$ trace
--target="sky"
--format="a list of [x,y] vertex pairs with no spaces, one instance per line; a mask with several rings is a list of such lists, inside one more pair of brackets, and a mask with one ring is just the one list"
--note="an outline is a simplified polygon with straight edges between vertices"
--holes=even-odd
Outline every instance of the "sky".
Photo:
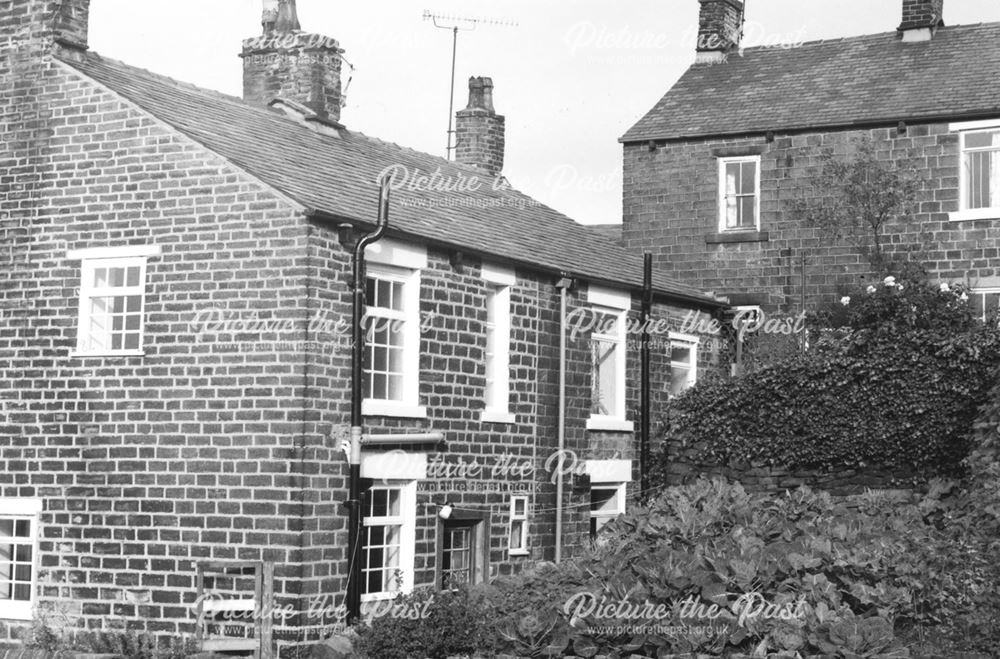
[[[446,150],[453,33],[423,18],[424,13],[488,20],[458,34],[454,109],[466,107],[470,75],[492,77],[496,111],[506,117],[506,157],[503,173],[517,189],[585,224],[622,222],[620,136],[654,105],[694,60],[698,0],[398,0],[296,0],[302,29],[338,39],[353,70],[345,66],[346,103],[340,119],[350,129],[443,157]],[[241,40],[261,34],[262,0],[91,0],[90,45],[95,52],[183,81],[237,96],[242,94]],[[782,45],[894,30],[899,23],[902,0],[747,0],[744,45]],[[1000,21],[1000,3],[996,0],[945,0],[944,18],[947,25]]]

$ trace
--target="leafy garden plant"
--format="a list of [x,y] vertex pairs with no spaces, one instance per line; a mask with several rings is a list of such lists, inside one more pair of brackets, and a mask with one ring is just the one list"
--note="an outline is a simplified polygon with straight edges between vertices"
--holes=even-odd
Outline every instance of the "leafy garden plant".
[[197,652],[197,643],[190,637],[167,638],[133,630],[89,630],[54,628],[44,616],[36,616],[25,640],[25,646],[31,649],[53,653],[57,656],[70,656],[74,654],[98,654],[111,655],[125,659],[183,659]]
[[919,274],[887,278],[851,291],[812,315],[810,349],[735,379],[702,383],[672,401],[663,435],[662,469],[679,451],[698,464],[751,465],[827,471],[872,469],[911,474],[923,482],[936,476],[960,476],[969,448],[969,437],[978,408],[985,401],[1000,360],[1000,334],[995,323],[980,323],[974,316],[967,290],[959,285],[926,282]]
[[892,264],[888,251],[888,226],[909,221],[916,207],[916,198],[927,183],[912,164],[904,160],[886,158],[879,150],[879,146],[871,139],[853,140],[847,147],[850,154],[845,158],[828,149],[821,158],[821,165],[814,171],[800,197],[791,203],[791,211],[805,223],[819,228],[829,237],[851,243],[867,258],[876,272],[886,272]]
[[749,656],[898,658],[951,656],[1000,646],[1000,629],[995,622],[1000,606],[985,584],[998,575],[987,559],[970,561],[1000,529],[995,518],[970,537],[961,530],[973,519],[954,504],[954,484],[942,483],[920,502],[900,502],[875,492],[839,499],[805,488],[779,495],[747,493],[739,484],[703,479],[685,486],[668,488],[660,496],[605,526],[604,541],[579,557],[557,565],[546,564],[459,595],[445,594],[425,620],[382,620],[362,630],[358,647],[369,657],[445,657],[454,655],[538,657],[662,657],[692,652],[711,657]]

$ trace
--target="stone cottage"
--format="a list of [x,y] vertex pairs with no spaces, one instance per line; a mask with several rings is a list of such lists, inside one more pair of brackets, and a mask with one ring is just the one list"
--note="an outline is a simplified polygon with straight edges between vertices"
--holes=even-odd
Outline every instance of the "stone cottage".
[[[1000,63],[1000,23],[945,26],[943,0],[902,0],[899,28],[874,34],[775,47],[742,48],[743,0],[699,0],[701,9],[696,60],[660,101],[620,139],[624,146],[624,246],[634,251],[653,250],[659,268],[680,281],[728,296],[734,304],[795,313],[871,277],[873,267],[852,243],[832,239],[794,211],[795,201],[807,193],[826,152],[847,160],[856,144],[869,139],[879,158],[916,172],[923,181],[914,199],[913,215],[895,220],[884,228],[888,257],[922,262],[937,280],[966,283],[976,291],[975,302],[983,316],[996,309],[1000,293],[1000,91],[996,81]],[[824,5],[824,11],[839,11],[835,4]]]
[[[87,51],[88,0],[0,0],[0,127],[0,260],[0,615],[3,637],[15,638],[34,615],[56,615],[77,626],[141,628],[173,638],[194,632],[197,616],[239,609],[248,599],[216,599],[226,567],[245,565],[256,582],[251,601],[267,597],[283,613],[252,630],[281,650],[316,640],[342,619],[325,602],[343,607],[351,573],[362,603],[383,601],[416,587],[482,581],[538,561],[570,556],[635,497],[639,480],[639,324],[644,286],[643,259],[507,186],[502,178],[503,128],[489,77],[470,80],[470,106],[458,112],[456,163],[367,137],[341,123],[340,44],[300,29],[293,0],[266,4],[263,34],[243,42],[244,99],[193,87]],[[713,361],[710,337],[679,333],[683,320],[713,316],[726,305],[718,298],[665,277],[658,268],[649,290],[653,404],[690,385]],[[388,231],[364,250],[365,314],[363,377],[352,378],[354,249],[377,225],[380,183],[389,180]],[[361,397],[360,455],[352,455],[351,412],[354,391]],[[357,544],[349,550],[351,480],[357,477]]]

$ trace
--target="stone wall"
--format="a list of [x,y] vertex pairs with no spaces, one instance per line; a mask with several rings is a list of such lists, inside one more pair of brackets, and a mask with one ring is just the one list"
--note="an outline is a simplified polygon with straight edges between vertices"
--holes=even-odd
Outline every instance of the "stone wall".
[[[928,181],[918,196],[915,216],[909,221],[892,223],[886,227],[888,256],[923,261],[935,278],[983,287],[1000,285],[1000,228],[994,220],[949,221],[949,212],[959,210],[959,136],[944,123],[913,124],[903,132],[894,127],[774,135],[773,141],[757,137],[658,142],[652,150],[646,143],[624,145],[624,244],[634,250],[653,250],[657,265],[677,279],[699,288],[734,295],[734,304],[761,303],[767,311],[797,312],[805,297],[806,309],[872,277],[870,263],[851,244],[831,239],[792,215],[790,203],[805,194],[807,180],[822,163],[821,156],[825,151],[844,157],[852,140],[870,139],[876,144],[879,157],[913,167]],[[761,156],[761,231],[747,234],[718,234],[718,155],[754,152]]]
[[818,469],[790,468],[760,464],[739,464],[725,465],[707,462],[698,458],[696,449],[692,447],[680,447],[672,443],[668,448],[668,462],[666,470],[667,485],[682,485],[701,477],[722,477],[728,480],[740,482],[748,492],[778,493],[804,486],[829,492],[835,495],[858,494],[870,489],[877,490],[910,491],[917,485],[912,472],[904,470],[856,469],[843,469],[831,472]]

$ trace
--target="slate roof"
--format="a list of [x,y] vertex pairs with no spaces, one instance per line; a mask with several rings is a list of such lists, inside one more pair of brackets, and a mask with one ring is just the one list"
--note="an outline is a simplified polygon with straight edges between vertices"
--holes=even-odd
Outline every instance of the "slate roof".
[[619,141],[625,142],[760,133],[771,131],[938,119],[983,118],[1000,115],[1000,23],[941,27],[930,42],[902,43],[896,32],[810,42],[795,48],[750,48],[730,55],[725,63],[693,65],[643,119],[639,120]]
[[[189,85],[88,52],[80,58],[62,54],[59,59],[298,202],[329,219],[374,224],[380,172],[397,164],[427,176],[439,169],[444,179],[452,182],[478,175],[482,185],[477,192],[393,191],[389,222],[393,233],[471,253],[490,255],[499,260],[561,275],[574,276],[600,284],[642,288],[642,258],[611,243],[571,219],[512,189],[495,190],[479,170],[343,129],[338,137],[321,134],[276,111],[251,106],[240,99]],[[654,272],[654,289],[668,297],[709,306],[722,306],[718,299]]]
[[623,238],[623,225],[620,223],[606,224],[586,225],[586,228],[609,241],[620,245]]

